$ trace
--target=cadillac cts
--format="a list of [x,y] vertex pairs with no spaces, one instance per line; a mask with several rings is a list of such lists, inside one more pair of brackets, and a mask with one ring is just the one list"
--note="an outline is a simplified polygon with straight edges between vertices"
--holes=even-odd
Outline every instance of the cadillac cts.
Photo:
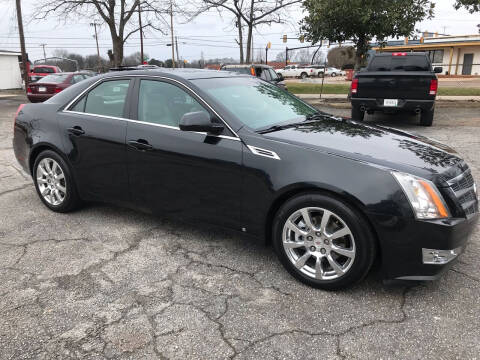
[[363,278],[378,258],[385,279],[436,279],[462,251],[479,216],[477,192],[469,167],[451,148],[426,138],[382,127],[367,125],[321,112],[279,88],[260,79],[225,71],[181,70],[168,71],[139,70],[113,73],[85,80],[66,89],[42,104],[29,104],[20,107],[15,117],[13,149],[19,162],[32,176],[41,201],[54,212],[66,212],[75,209],[82,200],[108,202],[190,221],[200,221],[234,229],[271,242],[282,264],[293,276],[309,285],[325,289],[336,289],[348,286]]

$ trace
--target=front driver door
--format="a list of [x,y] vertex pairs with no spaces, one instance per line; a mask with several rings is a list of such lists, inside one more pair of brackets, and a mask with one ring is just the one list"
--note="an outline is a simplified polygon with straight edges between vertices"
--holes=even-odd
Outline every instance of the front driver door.
[[242,145],[238,138],[227,130],[223,136],[211,136],[204,133],[188,132],[179,130],[179,121],[186,112],[205,111],[215,116],[202,100],[181,84],[170,80],[138,79],[135,93],[139,103],[134,108],[131,116],[136,121],[129,121],[127,128],[127,160],[130,182],[131,196],[139,207],[158,213],[170,215],[179,219],[190,219],[222,225],[239,229],[241,176]]

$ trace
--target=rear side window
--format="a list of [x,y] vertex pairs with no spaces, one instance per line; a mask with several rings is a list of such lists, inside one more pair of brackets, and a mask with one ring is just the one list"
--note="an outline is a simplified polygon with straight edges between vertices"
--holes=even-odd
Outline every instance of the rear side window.
[[123,117],[124,108],[130,80],[113,80],[111,81],[105,81],[90,91],[70,110],[75,111],[93,114],[116,117]]
[[84,75],[82,74],[76,74],[78,75],[73,75],[71,81],[72,85],[73,84],[77,83],[85,79]]
[[374,57],[371,62],[368,68],[369,71],[431,71],[430,66],[426,56],[410,56],[384,56]]

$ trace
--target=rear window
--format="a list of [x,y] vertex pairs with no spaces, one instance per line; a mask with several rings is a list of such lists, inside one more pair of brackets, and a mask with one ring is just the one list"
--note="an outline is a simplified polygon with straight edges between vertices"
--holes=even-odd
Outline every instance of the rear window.
[[245,74],[251,74],[250,72],[250,68],[248,67],[231,67],[233,68],[227,67],[225,67],[221,70],[224,70],[238,73]]
[[426,57],[427,56],[395,56],[382,56],[374,57],[371,62],[368,68],[369,71],[430,71],[430,65]]
[[69,76],[69,74],[64,74],[58,75],[54,74],[56,75],[48,75],[37,81],[37,83],[54,83],[56,84],[64,82]]
[[36,67],[33,69],[33,73],[53,73],[55,72],[53,68],[47,67]]

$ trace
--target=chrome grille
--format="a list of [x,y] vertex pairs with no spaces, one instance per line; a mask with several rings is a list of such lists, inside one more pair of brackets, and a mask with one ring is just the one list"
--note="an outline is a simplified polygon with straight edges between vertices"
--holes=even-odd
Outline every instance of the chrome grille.
[[478,202],[477,195],[475,191],[475,185],[471,170],[467,168],[463,173],[447,182],[457,198],[460,205],[464,211],[467,217],[473,214],[478,211]]

